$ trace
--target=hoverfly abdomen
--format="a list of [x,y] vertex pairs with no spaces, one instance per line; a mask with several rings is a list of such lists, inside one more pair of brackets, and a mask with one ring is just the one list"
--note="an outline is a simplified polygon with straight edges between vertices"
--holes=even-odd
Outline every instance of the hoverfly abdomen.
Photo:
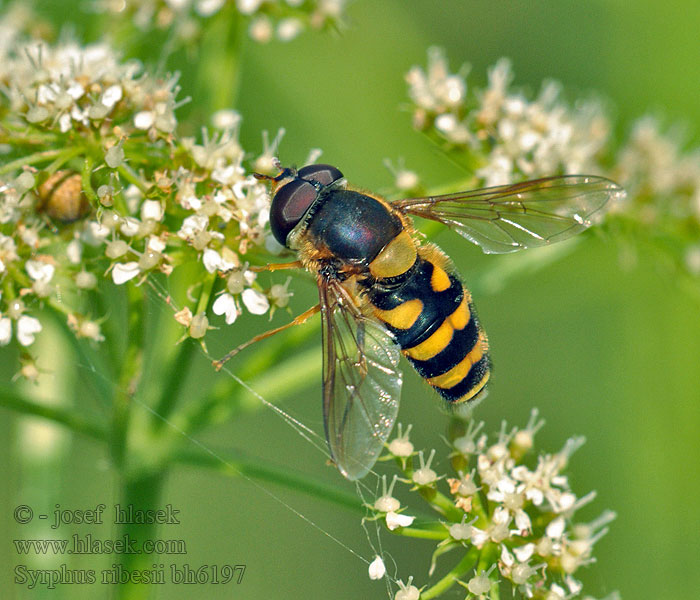
[[420,375],[444,398],[451,404],[463,402],[474,398],[484,388],[489,376],[489,362],[486,338],[479,326],[471,301],[469,293],[457,277],[448,273],[434,260],[433,256],[442,257],[436,250],[429,250],[417,258],[417,264],[407,272],[408,276],[404,282],[391,291],[383,291],[380,279],[368,291],[368,299],[374,307],[374,314],[394,336],[402,351]]

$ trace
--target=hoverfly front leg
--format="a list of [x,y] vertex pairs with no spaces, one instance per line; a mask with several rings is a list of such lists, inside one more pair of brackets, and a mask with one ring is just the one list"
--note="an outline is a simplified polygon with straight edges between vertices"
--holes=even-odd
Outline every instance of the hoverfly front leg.
[[249,270],[256,272],[263,272],[267,271],[271,272],[279,270],[294,269],[302,269],[305,267],[301,261],[294,261],[287,263],[269,263],[265,265],[257,266],[248,266]]

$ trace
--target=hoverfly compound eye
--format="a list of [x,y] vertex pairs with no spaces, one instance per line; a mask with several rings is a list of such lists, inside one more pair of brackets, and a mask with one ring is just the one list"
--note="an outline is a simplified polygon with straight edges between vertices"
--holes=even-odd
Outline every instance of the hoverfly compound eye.
[[273,199],[270,211],[270,226],[275,239],[281,244],[286,246],[287,236],[301,220],[317,196],[317,191],[315,186],[307,180],[301,179],[294,179],[277,190]]
[[309,165],[299,169],[298,174],[299,178],[309,181],[314,181],[326,186],[344,177],[343,176],[342,172],[334,166],[326,164],[316,164],[314,165]]

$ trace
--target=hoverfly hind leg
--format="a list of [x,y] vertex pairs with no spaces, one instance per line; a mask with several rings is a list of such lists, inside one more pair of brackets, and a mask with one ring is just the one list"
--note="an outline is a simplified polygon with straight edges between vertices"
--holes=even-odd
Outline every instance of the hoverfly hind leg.
[[295,318],[290,322],[284,325],[255,336],[246,342],[238,346],[229,352],[221,359],[213,361],[213,365],[218,372],[225,363],[242,350],[255,343],[296,325],[302,324],[312,316],[320,311],[320,304],[317,304]]

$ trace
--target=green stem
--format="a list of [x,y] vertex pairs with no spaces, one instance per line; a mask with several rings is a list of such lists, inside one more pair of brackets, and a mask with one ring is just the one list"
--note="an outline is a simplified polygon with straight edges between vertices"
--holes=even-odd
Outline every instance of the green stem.
[[[165,471],[153,474],[142,475],[131,478],[127,477],[123,480],[120,509],[128,511],[131,506],[133,511],[161,510],[165,509],[160,503],[166,476]],[[158,539],[158,523],[140,523],[128,522],[121,525],[121,536],[128,536],[129,540],[135,540],[134,547],[139,549],[146,540]],[[120,554],[120,564],[125,571],[149,570],[154,560],[153,555],[145,552]],[[122,600],[146,600],[151,594],[153,586],[130,582],[118,586],[118,597]]]
[[255,480],[273,484],[320,499],[364,515],[365,509],[359,501],[356,495],[345,492],[336,485],[331,485],[312,480],[303,475],[292,472],[288,467],[283,467],[259,461],[253,461],[239,457],[196,449],[184,449],[175,453],[173,457],[174,462],[212,468],[231,476],[241,476]]
[[99,200],[91,182],[91,174],[92,176],[94,162],[92,156],[87,155],[84,161],[81,175],[82,187],[83,191],[94,208],[95,207],[99,206]]
[[13,160],[1,166],[0,167],[0,175],[19,169],[25,166],[42,162],[54,159],[63,154],[70,154],[75,151],[72,149],[48,150],[39,152]]
[[216,272],[212,273],[208,273],[202,282],[202,290],[199,297],[196,310],[196,314],[205,313],[210,304],[211,297],[217,277]]
[[434,585],[422,592],[420,596],[421,600],[429,600],[438,597],[453,586],[459,578],[463,576],[474,567],[477,561],[479,552],[476,548],[472,547],[465,555],[459,563]]
[[198,96],[209,100],[206,107],[206,114],[210,115],[218,110],[231,108],[235,106],[238,93],[240,74],[242,43],[245,37],[244,29],[245,21],[231,3],[215,18],[209,19],[202,37],[202,43],[200,47],[200,56],[197,87],[199,91]]
[[81,417],[69,410],[49,404],[39,403],[30,397],[16,390],[0,385],[0,405],[24,415],[30,415],[43,418],[64,426],[75,432],[97,440],[104,440],[106,435],[104,428]]
[[141,192],[145,194],[149,189],[149,185],[141,179],[138,175],[128,164],[122,163],[117,169],[120,176],[130,183],[136,186]]
[[176,356],[172,359],[170,368],[165,376],[164,384],[160,398],[156,404],[155,412],[162,418],[154,420],[154,427],[157,431],[165,424],[179,398],[179,393],[189,371],[189,367],[192,361],[193,352],[196,347],[194,342],[189,339],[184,339],[177,349]]
[[445,540],[449,535],[444,525],[441,523],[415,524],[415,523],[409,527],[398,528],[392,531],[393,534],[408,537],[424,539],[441,540]]
[[120,366],[114,369],[114,373],[119,373],[119,378],[114,396],[111,432],[111,450],[113,459],[118,468],[124,467],[127,450],[127,438],[133,396],[138,378],[141,373],[142,361],[142,343],[143,325],[142,321],[143,309],[140,291],[134,285],[127,285],[125,289],[129,299],[127,318],[127,345],[123,360]]
[[76,146],[64,152],[51,163],[44,169],[45,172],[51,174],[55,173],[63,165],[74,157],[79,155],[85,151],[85,148],[81,146]]
[[457,508],[451,500],[435,488],[426,486],[418,489],[420,494],[433,509],[451,521],[460,523],[464,513],[461,509]]

